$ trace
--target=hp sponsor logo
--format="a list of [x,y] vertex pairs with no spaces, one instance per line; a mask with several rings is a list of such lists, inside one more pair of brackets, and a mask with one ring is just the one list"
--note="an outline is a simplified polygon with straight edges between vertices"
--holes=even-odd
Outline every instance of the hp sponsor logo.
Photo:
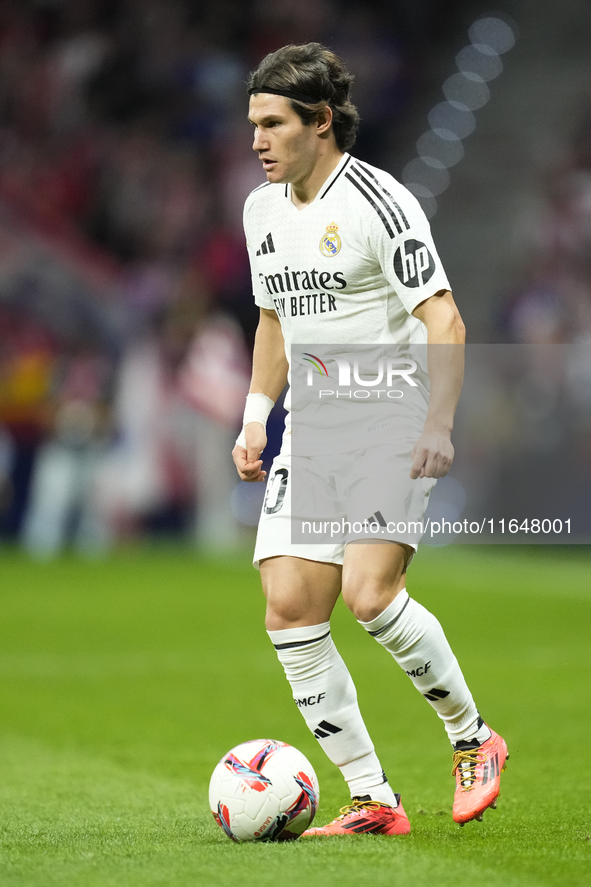
[[394,259],[394,269],[399,280],[407,287],[417,287],[426,283],[432,276],[435,270],[435,262],[426,245],[413,239],[409,239],[397,250]]

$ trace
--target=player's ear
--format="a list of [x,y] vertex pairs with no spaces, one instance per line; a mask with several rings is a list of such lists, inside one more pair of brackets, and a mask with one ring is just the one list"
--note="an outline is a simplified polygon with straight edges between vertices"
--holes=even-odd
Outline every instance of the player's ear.
[[331,107],[327,105],[317,112],[317,121],[316,126],[318,135],[326,135],[329,131],[332,125],[333,115]]

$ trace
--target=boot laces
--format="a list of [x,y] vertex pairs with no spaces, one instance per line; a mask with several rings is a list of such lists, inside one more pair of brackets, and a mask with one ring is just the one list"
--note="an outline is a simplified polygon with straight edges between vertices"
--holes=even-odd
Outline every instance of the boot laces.
[[350,804],[346,805],[340,809],[340,815],[335,819],[342,820],[348,815],[355,812],[360,812],[364,810],[377,810],[384,806],[381,802],[370,800],[363,801],[357,800],[353,800]]
[[460,776],[460,782],[462,787],[462,791],[470,791],[475,787],[476,777],[476,765],[483,764],[486,760],[486,755],[481,752],[480,749],[467,749],[454,752],[453,757],[453,761],[452,776],[459,770]]

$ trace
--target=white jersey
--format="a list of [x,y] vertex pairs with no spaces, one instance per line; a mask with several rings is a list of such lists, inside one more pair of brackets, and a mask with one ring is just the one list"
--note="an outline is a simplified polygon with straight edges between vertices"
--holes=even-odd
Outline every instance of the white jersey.
[[[291,345],[313,343],[374,345],[427,343],[426,327],[410,312],[424,300],[450,287],[433,242],[429,224],[416,198],[391,175],[345,154],[312,203],[300,210],[292,202],[290,185],[265,183],[248,195],[244,211],[244,225],[251,267],[255,302],[260,307],[276,311],[281,326],[291,370]],[[285,405],[289,411],[291,405],[288,394]]]

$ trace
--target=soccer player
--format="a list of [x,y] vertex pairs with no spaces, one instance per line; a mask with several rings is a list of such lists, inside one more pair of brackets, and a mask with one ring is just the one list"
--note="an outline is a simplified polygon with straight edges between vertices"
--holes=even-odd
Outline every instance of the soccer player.
[[[462,381],[464,328],[432,239],[428,222],[415,198],[390,175],[350,156],[360,118],[350,100],[351,77],[342,60],[319,43],[287,46],[267,56],[249,77],[249,119],[254,129],[254,145],[268,180],[248,196],[243,213],[255,298],[260,310],[243,430],[232,453],[240,478],[251,483],[265,480],[260,456],[266,445],[266,420],[288,378],[291,343],[454,345],[452,349],[429,348],[430,397],[423,424],[407,447],[388,445],[388,429],[372,440],[377,459],[367,458],[367,451],[342,454],[334,442],[344,469],[376,486],[371,466],[379,462],[381,490],[397,513],[422,519],[431,486],[448,472],[454,455],[450,437]],[[507,753],[506,743],[481,718],[456,659],[437,619],[406,592],[406,570],[418,542],[387,533],[381,545],[354,531],[338,542],[292,544],[290,528],[291,486],[290,416],[288,411],[282,449],[272,466],[254,554],[267,600],[266,627],[307,725],[348,784],[352,800],[332,823],[305,834],[326,835],[357,833],[407,834],[411,827],[399,798],[387,780],[359,710],[354,683],[331,638],[329,620],[339,593],[364,629],[389,652],[441,718],[453,747],[453,771],[457,780],[452,817],[460,824],[482,817],[484,809],[495,805]],[[310,455],[305,467],[316,494],[346,519],[354,505],[348,494],[358,485],[346,482],[336,491],[329,460]]]

